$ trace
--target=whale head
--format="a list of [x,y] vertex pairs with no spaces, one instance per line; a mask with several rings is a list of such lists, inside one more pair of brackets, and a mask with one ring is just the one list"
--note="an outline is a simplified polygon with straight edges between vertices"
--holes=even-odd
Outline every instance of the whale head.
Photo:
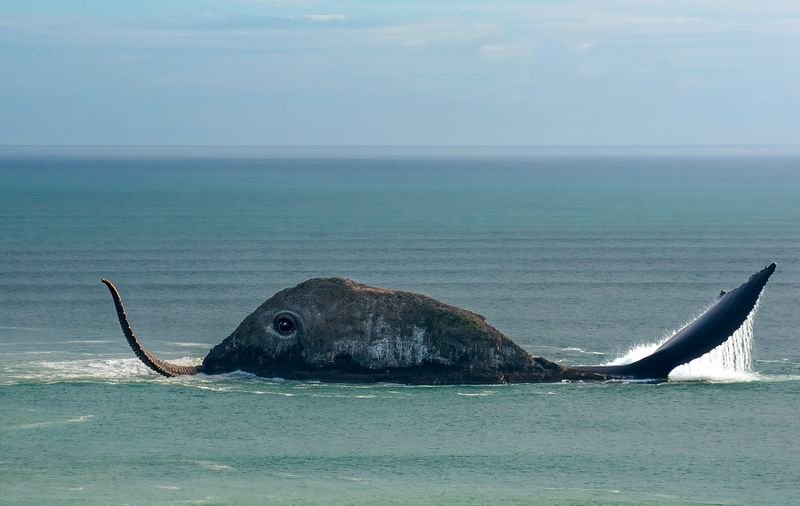
[[331,369],[355,372],[377,369],[418,367],[424,365],[445,367],[477,358],[496,363],[505,356],[517,354],[521,357],[527,354],[479,315],[419,294],[377,288],[341,278],[315,278],[276,293],[242,321],[234,332],[209,352],[202,365],[202,372],[215,373],[241,370],[264,376],[297,376],[296,371],[305,370],[315,373]]

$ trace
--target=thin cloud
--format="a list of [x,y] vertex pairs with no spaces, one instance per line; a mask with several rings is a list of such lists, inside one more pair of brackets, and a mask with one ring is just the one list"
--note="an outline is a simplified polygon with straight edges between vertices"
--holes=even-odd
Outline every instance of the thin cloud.
[[533,54],[534,48],[534,43],[527,41],[520,41],[516,42],[485,44],[480,47],[480,51],[481,57],[488,59],[513,59],[529,57]]
[[473,44],[477,41],[484,40],[501,35],[501,30],[497,24],[456,18],[449,18],[445,19],[429,19],[418,22],[372,29],[371,33],[381,40],[412,47],[420,47],[436,45],[462,45]]
[[347,16],[344,14],[310,14],[305,16],[306,18],[316,22],[332,22],[343,21],[347,19]]

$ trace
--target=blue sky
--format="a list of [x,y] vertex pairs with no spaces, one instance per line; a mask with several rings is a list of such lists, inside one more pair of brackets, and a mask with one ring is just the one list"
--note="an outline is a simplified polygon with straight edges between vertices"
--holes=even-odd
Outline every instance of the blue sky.
[[282,1],[278,0],[70,1],[4,0],[0,5],[0,145],[56,144],[64,145],[538,145],[800,144],[800,1],[672,0],[482,2]]

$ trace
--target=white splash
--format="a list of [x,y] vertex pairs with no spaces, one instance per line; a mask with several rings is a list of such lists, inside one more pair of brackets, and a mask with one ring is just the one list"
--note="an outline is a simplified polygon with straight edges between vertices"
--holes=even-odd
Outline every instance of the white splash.
[[[675,381],[720,381],[729,382],[752,381],[758,378],[757,374],[752,371],[752,350],[754,334],[754,320],[760,305],[760,298],[740,328],[735,331],[724,343],[702,356],[690,362],[677,367],[670,372],[668,379]],[[632,363],[653,353],[663,344],[674,336],[678,332],[674,332],[655,343],[641,343],[632,347],[620,357],[608,363],[608,365],[622,365]],[[699,318],[705,311],[690,321],[687,325]]]
[[[48,383],[56,383],[64,381],[101,381],[108,382],[133,380],[139,378],[153,377],[158,375],[145,366],[137,357],[120,359],[94,359],[59,361],[48,361],[26,362],[15,364],[13,368],[7,368],[8,376],[12,383],[23,381],[40,381]],[[194,357],[183,357],[172,362],[181,365],[196,365],[200,360]]]
[[136,358],[128,358],[124,359],[116,359],[100,360],[94,359],[67,361],[43,361],[33,365],[38,366],[25,379],[56,381],[83,379],[113,380],[128,379],[133,377],[154,374]]
[[713,381],[751,381],[757,379],[757,374],[752,372],[752,350],[754,334],[753,330],[755,315],[758,308],[757,304],[740,328],[736,330],[732,336],[721,345],[704,355],[688,363],[675,368],[669,375],[669,380],[688,381],[706,380]]

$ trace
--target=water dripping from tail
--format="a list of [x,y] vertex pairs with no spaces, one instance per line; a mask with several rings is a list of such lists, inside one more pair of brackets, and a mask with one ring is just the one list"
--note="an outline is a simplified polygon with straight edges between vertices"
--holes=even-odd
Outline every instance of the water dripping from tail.
[[639,346],[631,350],[615,364],[591,366],[575,366],[579,370],[603,374],[611,378],[645,380],[683,379],[729,380],[752,379],[751,366],[752,333],[754,319],[764,287],[776,268],[776,264],[772,263],[748,279],[745,283],[721,296],[718,301],[690,323],[659,344]]
[[754,337],[754,323],[756,314],[759,308],[760,299],[742,325],[728,340],[708,353],[688,363],[677,367],[670,372],[668,379],[675,381],[717,381],[728,382],[753,381],[758,379],[758,374],[753,372],[752,367],[753,363],[752,352]]
[[[677,367],[669,373],[668,379],[674,381],[711,381],[728,382],[751,381],[758,379],[758,375],[752,371],[752,352],[754,337],[754,321],[761,302],[759,296],[759,300],[742,325],[725,342],[704,355]],[[632,363],[650,355],[663,344],[671,339],[676,334],[673,333],[654,343],[641,343],[631,347],[619,357],[607,363],[606,365],[623,365]],[[694,319],[690,323],[700,317],[703,313]]]

